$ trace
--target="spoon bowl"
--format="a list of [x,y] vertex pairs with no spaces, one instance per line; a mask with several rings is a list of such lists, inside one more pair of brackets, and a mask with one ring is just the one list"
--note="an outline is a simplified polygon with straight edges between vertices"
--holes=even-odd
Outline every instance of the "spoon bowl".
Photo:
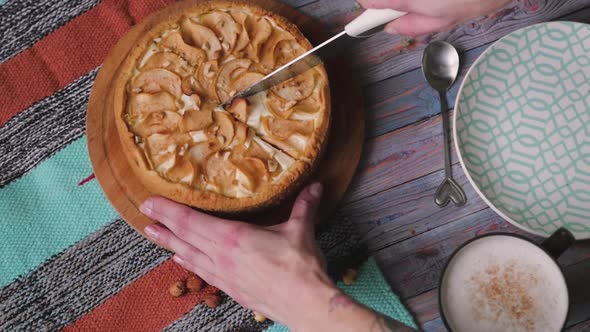
[[426,79],[431,86],[440,93],[448,90],[448,89],[454,82],[458,74],[459,68],[459,55],[455,48],[451,44],[441,41],[434,41],[428,45],[424,52],[422,60],[422,65],[423,73]]

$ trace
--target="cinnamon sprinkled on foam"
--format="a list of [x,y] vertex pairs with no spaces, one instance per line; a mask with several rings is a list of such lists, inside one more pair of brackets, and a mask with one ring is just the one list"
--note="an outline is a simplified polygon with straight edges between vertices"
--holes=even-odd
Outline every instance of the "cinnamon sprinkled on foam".
[[538,305],[529,292],[532,288],[537,286],[539,281],[537,277],[538,267],[520,265],[514,259],[507,262],[503,263],[492,262],[482,270],[473,274],[469,280],[472,293],[471,308],[474,318],[479,321],[505,321],[504,326],[507,330],[536,331],[537,324],[544,324],[539,319]]

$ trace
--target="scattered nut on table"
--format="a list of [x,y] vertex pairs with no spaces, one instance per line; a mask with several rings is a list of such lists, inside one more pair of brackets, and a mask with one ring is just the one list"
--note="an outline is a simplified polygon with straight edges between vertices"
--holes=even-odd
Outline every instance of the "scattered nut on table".
[[204,297],[204,301],[206,305],[210,308],[215,308],[219,306],[221,302],[221,298],[219,295],[213,294],[209,294]]
[[179,297],[185,294],[187,290],[185,281],[175,281],[169,288],[169,293],[174,297]]
[[265,322],[267,318],[263,315],[255,311],[253,311],[255,321],[259,323],[261,323]]
[[358,277],[358,273],[356,270],[348,268],[343,275],[342,280],[345,285],[350,285],[354,283],[357,279]]
[[197,292],[201,290],[205,287],[205,283],[200,277],[196,275],[192,275],[187,278],[186,282],[186,286],[189,291],[192,291]]

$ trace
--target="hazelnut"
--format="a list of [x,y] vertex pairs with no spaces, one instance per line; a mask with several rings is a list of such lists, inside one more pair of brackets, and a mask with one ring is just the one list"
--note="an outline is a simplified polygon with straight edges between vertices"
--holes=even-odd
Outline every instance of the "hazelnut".
[[342,280],[345,285],[350,285],[354,283],[357,279],[358,277],[358,273],[356,270],[348,268],[344,273],[342,277]]
[[216,308],[220,305],[221,301],[221,297],[215,294],[209,294],[204,297],[204,301],[206,305],[210,308]]
[[261,314],[255,311],[252,313],[254,314],[254,318],[256,322],[261,323],[265,322],[267,318]]
[[187,290],[185,282],[181,281],[175,281],[169,288],[169,293],[174,297],[179,297],[185,294]]
[[199,277],[199,276],[195,275],[187,278],[186,282],[186,286],[188,290],[197,292],[204,288],[205,284],[203,280]]

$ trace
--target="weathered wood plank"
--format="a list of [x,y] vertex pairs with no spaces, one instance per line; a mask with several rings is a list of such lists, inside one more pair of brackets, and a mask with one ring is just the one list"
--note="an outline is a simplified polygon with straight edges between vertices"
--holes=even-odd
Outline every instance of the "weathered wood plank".
[[[367,116],[366,133],[367,138],[376,137],[406,126],[422,119],[433,117],[441,112],[438,94],[429,86],[425,80],[421,69],[416,69],[398,76],[384,80],[366,87],[364,91]],[[448,107],[453,108],[459,88],[473,62],[492,44],[487,44],[461,54],[461,66],[458,78],[447,94]]]
[[341,208],[342,212],[356,224],[371,250],[376,250],[410,238],[419,234],[464,217],[486,208],[486,204],[479,198],[473,188],[468,184],[461,168],[457,164],[453,169],[457,181],[464,189],[468,199],[464,207],[456,207],[451,204],[443,209],[434,204],[433,196],[436,188],[441,183],[444,176],[443,170],[428,175],[380,193],[346,205]]
[[360,5],[355,0],[339,0],[337,1],[321,0],[299,8],[302,12],[319,20],[326,25],[327,28],[334,34],[342,30],[347,23],[351,21],[363,11]]
[[[431,117],[440,113],[440,106],[437,94],[427,84],[420,69],[416,69],[409,72],[369,85],[364,88],[367,117],[367,128],[366,132],[367,138],[379,136],[425,118]],[[488,43],[461,54],[461,69],[456,82],[448,94],[449,107],[453,108],[460,84],[464,79],[468,70],[474,62],[492,43]],[[590,22],[590,8],[589,8],[561,18],[560,19],[581,22]]]
[[[441,117],[440,115],[386,134],[367,141],[364,147],[363,153],[357,174],[344,201],[346,204],[377,193],[439,170],[443,167],[443,137]],[[456,155],[453,149],[453,161],[458,162]]]
[[438,289],[433,289],[431,290],[410,298],[404,301],[404,303],[413,315],[416,322],[419,326],[422,326],[428,322],[436,319],[440,317],[439,313],[438,296]]
[[[361,41],[348,52],[353,55],[353,66],[361,75],[362,82],[366,85],[418,68],[420,64],[420,55],[424,46],[431,40],[446,40],[451,42],[461,50],[466,51],[491,42],[510,32],[531,24],[555,19],[576,11],[590,5],[590,0],[533,0],[515,2],[500,13],[468,22],[450,31],[417,38],[409,41],[398,36],[391,36],[383,33]],[[339,31],[349,22],[364,10],[353,0],[330,1],[322,0],[303,5],[300,8],[303,12],[316,18],[323,22],[332,33]]]
[[[461,244],[478,235],[496,231],[504,231],[514,233],[523,234],[524,232],[506,222],[490,209],[485,209],[468,215],[454,222],[446,223],[427,232],[415,236],[405,241],[390,246],[376,253],[375,257],[387,279],[400,297],[407,298],[417,295],[437,287],[441,272],[448,258]],[[420,224],[424,222],[418,220],[415,224]]]
[[292,7],[297,8],[298,8],[309,5],[315,2],[317,2],[317,0],[279,0]]
[[[387,279],[400,296],[405,299],[422,293],[437,287],[441,271],[452,252],[463,243],[478,235],[498,231],[519,234],[538,242],[542,241],[540,237],[533,236],[505,221],[490,209],[487,208],[456,221],[448,223],[398,243],[393,244],[375,254],[375,258],[380,265]],[[562,266],[570,266],[590,259],[590,241],[584,241],[576,244],[560,257],[559,261]],[[383,243],[382,239],[377,241],[379,244]]]
[[[436,270],[436,260],[444,262],[453,249],[448,246],[447,251],[439,250],[443,255],[417,266],[407,262],[418,259],[414,255],[428,255],[428,250],[418,250],[420,243],[428,243],[424,234],[458,245],[464,241],[446,238],[444,232],[434,232],[439,228],[460,223],[476,223],[483,214],[489,217],[488,231],[512,227],[494,214],[471,192],[470,201],[476,204],[461,211],[443,211],[430,208],[428,202],[432,205],[432,194],[442,178],[442,136],[438,104],[435,94],[424,86],[420,70],[414,70],[403,75],[377,83],[366,88],[369,122],[369,140],[360,172],[353,190],[348,197],[349,204],[343,208],[343,213],[359,224],[372,248],[388,247],[377,255],[398,255],[403,245],[415,241],[414,245],[406,247],[406,259],[400,258],[401,263],[410,264],[405,268],[397,263],[385,264],[384,268],[390,267],[392,271],[385,271],[388,277],[405,272],[412,276],[429,275],[422,270]],[[303,6],[302,10],[318,18],[328,25],[333,32],[340,30],[344,25],[362,11],[355,2],[346,0],[337,2],[317,1]],[[361,52],[356,55],[357,70],[361,71],[372,66],[377,67],[382,63],[383,56],[387,56],[393,39],[400,55],[393,56],[392,61],[400,57],[413,58],[417,69],[421,51],[415,50],[413,55],[399,47],[399,38],[382,35],[363,42],[357,48],[366,48],[371,45],[378,46],[367,50],[366,56]],[[408,306],[418,314],[418,320],[427,331],[445,330],[438,316],[436,288],[426,292],[408,300]],[[588,259],[589,252],[581,250],[575,250],[567,253],[562,260],[572,262]],[[469,65],[488,45],[474,47],[463,55],[462,62]],[[386,75],[394,75],[413,69],[402,61],[400,66]],[[568,1],[558,4],[563,12],[567,12],[564,5],[579,4],[581,1]],[[478,32],[470,36],[458,36],[456,40],[476,40]],[[466,225],[462,224],[448,234],[464,232]],[[458,85],[451,91],[449,100],[452,106]],[[494,39],[481,38],[479,46]],[[491,25],[480,31],[497,31]],[[470,188],[461,173],[459,177],[465,186]],[[412,126],[410,124],[425,118],[431,118]],[[425,279],[437,282],[437,275]],[[585,20],[590,16],[580,15],[580,20]],[[531,22],[523,18],[522,26]],[[419,294],[419,288],[410,293]],[[468,235],[461,239],[466,240],[472,237]],[[455,172],[461,171],[455,164]],[[514,228],[506,230],[520,232]],[[468,66],[463,66],[463,74]],[[418,43],[412,47],[422,46]]]
[[416,39],[409,47],[400,44],[400,39],[382,34],[363,41],[351,49],[351,53],[355,54],[353,67],[357,69],[361,76],[361,80],[364,84],[368,84],[392,77],[419,67],[422,49],[430,40],[445,40],[450,42],[463,52],[494,41],[507,34],[522,27],[541,22],[550,21],[586,7],[590,5],[590,0],[551,0],[541,1],[533,0],[515,2],[499,13],[471,21],[446,32],[436,34]]
[[447,330],[441,318],[437,318],[433,320],[428,322],[421,326],[423,332],[446,332]]

